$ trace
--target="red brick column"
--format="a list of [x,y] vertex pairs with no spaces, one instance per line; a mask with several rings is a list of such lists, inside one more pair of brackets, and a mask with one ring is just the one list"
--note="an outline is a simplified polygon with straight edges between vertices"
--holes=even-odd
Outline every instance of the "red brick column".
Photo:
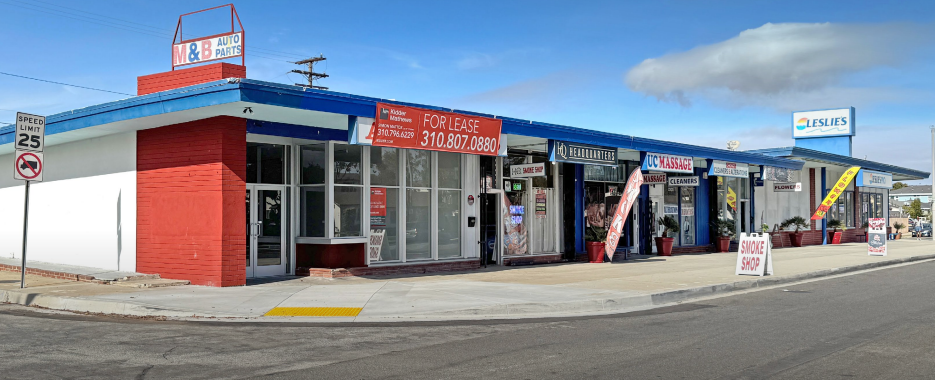
[[233,286],[245,284],[246,238],[245,180],[246,176],[246,120],[238,118],[221,116],[186,123],[139,131],[137,137],[137,190],[138,194],[137,247],[137,272],[159,274],[164,278],[190,280],[192,284],[214,286]]

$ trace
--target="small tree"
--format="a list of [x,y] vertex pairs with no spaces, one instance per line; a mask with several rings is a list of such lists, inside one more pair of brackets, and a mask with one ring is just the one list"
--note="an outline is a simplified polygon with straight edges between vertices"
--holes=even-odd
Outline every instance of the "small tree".
[[843,229],[844,227],[843,228],[844,225],[842,221],[834,219],[831,220],[827,222],[827,228],[832,228],[834,233],[836,233],[838,229]]
[[667,216],[658,219],[659,224],[665,227],[663,237],[669,238],[670,231],[678,231],[680,227],[678,222],[676,218],[667,215]]
[[797,233],[802,229],[809,227],[810,223],[800,216],[795,216],[784,221],[779,225],[784,229],[794,225],[795,229],[795,233]]
[[585,241],[592,242],[603,242],[606,240],[607,230],[603,228],[594,226],[589,226],[585,232]]
[[892,188],[893,190],[897,190],[909,186],[905,183],[901,182],[894,182]]
[[897,222],[893,224],[893,228],[895,229],[897,234],[900,233],[901,228],[905,228],[905,225],[900,222]]
[[910,204],[903,206],[903,211],[908,214],[911,219],[917,219],[923,215],[922,205],[920,199],[916,198]]
[[735,233],[736,226],[734,222],[729,220],[724,219],[720,219],[711,222],[710,225],[716,236],[723,237],[733,237]]

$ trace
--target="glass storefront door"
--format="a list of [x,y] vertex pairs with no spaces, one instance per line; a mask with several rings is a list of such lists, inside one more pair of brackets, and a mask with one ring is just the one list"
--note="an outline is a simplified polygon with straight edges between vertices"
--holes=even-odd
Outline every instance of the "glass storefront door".
[[246,270],[248,278],[281,275],[286,273],[284,254],[285,228],[284,210],[287,206],[284,201],[284,190],[283,186],[259,185],[247,185],[246,195],[247,221],[247,235]]

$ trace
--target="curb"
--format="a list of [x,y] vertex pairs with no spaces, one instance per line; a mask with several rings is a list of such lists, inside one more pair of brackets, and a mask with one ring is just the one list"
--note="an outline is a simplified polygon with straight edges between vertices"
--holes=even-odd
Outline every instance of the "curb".
[[574,317],[611,314],[648,309],[727,293],[779,285],[920,261],[935,259],[935,253],[897,259],[822,270],[783,277],[768,277],[634,296],[584,300],[558,303],[526,303],[493,305],[486,307],[444,311],[443,316],[438,314],[392,315],[368,315],[366,308],[357,318],[314,318],[274,317],[258,318],[261,316],[208,314],[140,304],[71,297],[50,296],[6,290],[0,290],[0,303],[6,303],[83,313],[96,313],[152,317],[193,318],[247,318],[253,321],[281,322],[286,320],[293,321],[330,323],[338,319],[344,322],[387,322],[510,319],[564,317]]

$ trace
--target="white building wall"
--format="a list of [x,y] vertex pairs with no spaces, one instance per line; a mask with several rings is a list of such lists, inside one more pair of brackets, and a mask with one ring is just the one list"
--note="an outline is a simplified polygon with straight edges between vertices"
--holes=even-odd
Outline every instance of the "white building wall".
[[773,191],[774,181],[765,181],[764,186],[755,189],[755,193],[756,220],[759,221],[764,217],[763,213],[765,210],[765,223],[769,224],[770,231],[776,225],[791,217],[800,216],[806,219],[811,218],[809,199],[811,185],[808,180],[806,171],[805,179],[802,183],[802,192],[777,192]]
[[[136,271],[136,217],[137,213],[136,174],[136,132],[134,131],[47,147],[44,153],[45,165],[44,182],[30,184],[29,228],[27,260],[94,267],[111,270]],[[0,242],[0,258],[21,258],[25,183],[12,179],[13,154],[0,155],[0,167],[7,168],[7,173],[0,176]]]

